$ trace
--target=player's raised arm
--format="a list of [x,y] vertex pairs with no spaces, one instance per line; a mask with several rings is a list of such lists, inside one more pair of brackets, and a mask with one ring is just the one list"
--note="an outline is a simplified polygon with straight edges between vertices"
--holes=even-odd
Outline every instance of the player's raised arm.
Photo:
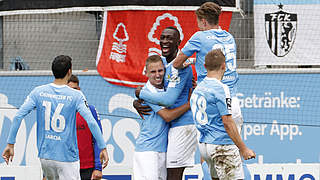
[[179,53],[173,62],[173,67],[176,67],[174,68],[180,69],[184,68],[184,65],[183,65],[185,61],[190,57],[186,55],[181,51]]

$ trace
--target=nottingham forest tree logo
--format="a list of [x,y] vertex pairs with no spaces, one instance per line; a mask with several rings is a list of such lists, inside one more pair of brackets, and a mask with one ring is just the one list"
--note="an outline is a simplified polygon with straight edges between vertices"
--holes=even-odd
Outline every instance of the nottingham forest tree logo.
[[274,54],[278,57],[283,57],[287,55],[293,47],[296,35],[297,29],[297,14],[290,13],[283,11],[283,6],[281,3],[279,6],[278,4],[279,10],[279,11],[273,13],[269,13],[265,14],[265,29],[267,42],[273,54]]
[[117,62],[125,62],[126,55],[127,49],[127,45],[123,43],[129,40],[129,37],[127,32],[126,27],[123,23],[119,23],[116,28],[113,34],[113,38],[119,42],[113,42],[112,45],[112,50],[110,55],[110,59],[114,60]]

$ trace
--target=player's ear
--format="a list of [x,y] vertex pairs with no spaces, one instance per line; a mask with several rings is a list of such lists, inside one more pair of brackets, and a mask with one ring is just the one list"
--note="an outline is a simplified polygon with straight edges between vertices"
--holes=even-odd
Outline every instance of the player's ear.
[[72,74],[72,69],[71,68],[68,70],[68,74],[70,78]]
[[224,61],[221,65],[221,69],[225,72],[226,68],[226,63]]

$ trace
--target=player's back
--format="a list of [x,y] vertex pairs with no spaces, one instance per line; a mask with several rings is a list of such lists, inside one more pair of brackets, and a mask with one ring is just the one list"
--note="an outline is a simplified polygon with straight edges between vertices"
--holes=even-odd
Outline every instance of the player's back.
[[75,118],[78,105],[79,102],[84,99],[84,97],[81,92],[68,87],[67,85],[57,85],[50,83],[36,88],[32,91],[29,98],[32,98],[35,104],[37,112],[37,144],[39,152],[39,157],[41,158],[54,160],[68,162],[73,162],[78,160],[78,153],[76,131],[76,118]]
[[206,76],[207,72],[204,66],[206,54],[213,49],[221,49],[226,57],[226,71],[223,78],[222,82],[228,85],[230,89],[232,96],[234,96],[236,91],[236,84],[238,80],[238,75],[236,71],[236,46],[235,41],[232,35],[228,32],[224,30],[220,29],[212,29],[204,31],[199,31],[194,34],[181,51],[190,57],[195,51],[197,53],[196,58],[196,63],[195,65],[197,73],[197,77],[198,83],[202,81]]
[[219,144],[233,144],[231,139],[225,130],[222,120],[221,116],[231,114],[231,108],[227,106],[226,97],[230,96],[230,94],[227,85],[225,85],[218,80],[214,78],[210,78],[206,77],[201,83],[199,83],[193,92],[190,100],[191,108],[193,114],[193,118],[197,128],[200,132],[200,143]]

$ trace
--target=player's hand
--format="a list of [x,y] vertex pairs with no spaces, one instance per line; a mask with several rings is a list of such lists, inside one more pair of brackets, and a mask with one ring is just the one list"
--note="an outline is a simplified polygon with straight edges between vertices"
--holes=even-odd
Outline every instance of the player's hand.
[[14,154],[14,144],[7,144],[7,145],[2,154],[2,156],[8,166],[9,161],[12,162]]
[[102,179],[102,171],[96,170],[95,169],[92,173],[91,180],[98,180]]
[[141,86],[138,86],[135,91],[135,95],[138,99],[139,98],[140,92],[142,88]]
[[183,68],[187,67],[192,64],[194,64],[195,60],[194,58],[188,58],[183,64]]
[[248,148],[243,149],[245,150],[240,150],[240,153],[242,157],[246,160],[253,159],[257,156],[256,155],[254,151]]
[[142,105],[143,101],[144,100],[138,99],[138,100],[134,100],[133,102],[133,106],[136,110],[142,119],[144,119],[143,116],[144,115],[150,115],[150,113],[149,112],[153,110],[149,107],[151,106],[146,105]]
[[104,169],[108,164],[109,159],[108,154],[106,149],[105,147],[102,151],[101,149],[100,156],[100,161],[102,165],[102,169]]

